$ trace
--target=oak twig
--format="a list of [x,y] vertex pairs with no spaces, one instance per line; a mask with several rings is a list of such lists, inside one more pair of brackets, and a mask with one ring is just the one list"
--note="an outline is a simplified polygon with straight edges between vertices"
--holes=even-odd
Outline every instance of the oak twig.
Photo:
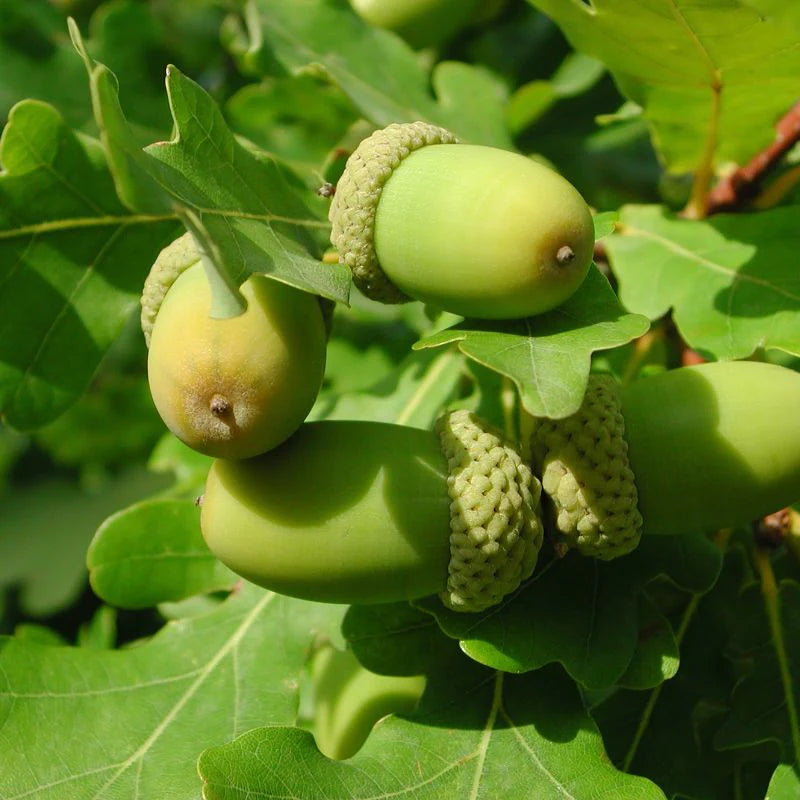
[[758,545],[764,549],[774,549],[782,545],[791,533],[792,525],[792,509],[787,507],[766,516],[754,523],[754,534]]
[[776,138],[772,143],[747,163],[720,180],[708,194],[705,213],[710,214],[734,209],[757,194],[762,181],[776,166],[782,158],[800,138],[800,102],[797,102],[780,120],[776,126]]

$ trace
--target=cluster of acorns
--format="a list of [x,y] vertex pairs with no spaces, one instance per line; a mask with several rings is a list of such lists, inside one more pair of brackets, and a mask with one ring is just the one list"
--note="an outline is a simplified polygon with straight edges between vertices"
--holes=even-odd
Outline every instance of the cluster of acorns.
[[[277,592],[321,601],[363,603],[410,599],[438,593],[449,609],[477,612],[501,601],[533,573],[545,532],[562,547],[607,560],[630,552],[645,535],[708,531],[755,519],[800,499],[800,373],[766,363],[714,363],[670,371],[620,387],[608,376],[591,376],[581,410],[567,419],[533,419],[529,465],[512,442],[463,409],[441,417],[433,431],[362,421],[304,422],[320,389],[325,367],[326,325],[318,298],[261,275],[253,275],[240,287],[248,308],[238,318],[211,319],[211,291],[195,241],[188,233],[161,252],[144,287],[142,321],[149,348],[149,380],[154,403],[169,429],[190,447],[215,457],[203,498],[201,526],[210,549],[239,575]],[[387,303],[416,299],[467,317],[511,319],[545,312],[563,303],[582,283],[591,264],[594,239],[591,213],[577,191],[556,173],[516,153],[455,143],[450,133],[424,123],[390,126],[366,139],[350,158],[331,205],[332,242],[364,294]]]

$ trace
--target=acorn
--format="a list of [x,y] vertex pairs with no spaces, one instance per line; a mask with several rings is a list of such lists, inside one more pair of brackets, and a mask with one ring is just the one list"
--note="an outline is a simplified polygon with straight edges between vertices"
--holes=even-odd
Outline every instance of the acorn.
[[351,650],[340,651],[328,644],[316,651],[309,665],[313,684],[314,708],[312,729],[317,746],[326,757],[337,760],[350,759],[363,745],[377,723],[389,714],[410,713],[417,706],[425,687],[425,676],[401,676],[376,674],[361,665]]
[[254,274],[239,288],[247,303],[245,312],[231,319],[211,319],[211,290],[193,238],[187,233],[162,251],[148,276],[142,298],[142,325],[148,345],[148,378],[153,401],[166,426],[189,447],[208,455],[233,459],[250,458],[273,448],[290,436],[303,422],[315,401],[324,376],[327,337],[325,322],[316,297],[262,275]]
[[582,407],[575,414],[560,420],[533,418],[531,444],[533,471],[542,478],[544,511],[551,530],[567,545],[585,554],[608,560],[634,550],[642,535],[706,533],[719,529],[745,524],[800,500],[800,373],[772,364],[746,361],[704,363],[652,375],[620,388],[610,376],[591,376]]
[[551,538],[588,556],[611,559],[633,551],[643,535],[703,533],[748,522],[800,499],[800,373],[753,361],[688,366],[619,387],[611,376],[592,375],[580,411],[562,420],[534,419],[531,439],[532,471],[523,463],[517,450],[475,416],[463,410],[441,418],[433,432],[382,423],[328,420],[304,425],[277,449],[245,462],[217,460],[209,473],[200,525],[209,548],[228,566],[243,577],[277,592],[323,602],[372,603],[412,599],[438,593],[445,605],[454,611],[479,612],[502,602],[534,572],[546,525]]
[[498,0],[349,0],[353,10],[368,24],[395,32],[409,43],[412,47],[419,48],[438,45],[446,41],[481,16],[490,17]]
[[520,154],[489,147],[457,143],[452,133],[424,122],[390,125],[366,138],[351,155],[336,190],[328,215],[332,226],[331,241],[339,254],[339,260],[351,269],[355,285],[368,297],[388,304],[417,299],[442,310],[472,318],[509,319],[541,314],[565,302],[581,285],[593,260],[594,230],[591,213],[577,190],[555,171]]
[[216,460],[210,471],[202,503],[201,528],[209,548],[221,561],[248,580],[279,593],[323,602],[372,603],[411,599],[438,593],[447,607],[460,611],[479,611],[498,603],[532,574],[544,536],[539,513],[540,485],[515,449],[496,431],[466,410],[443,416],[434,432],[384,423],[353,421],[324,421],[307,423],[278,448],[248,461]]

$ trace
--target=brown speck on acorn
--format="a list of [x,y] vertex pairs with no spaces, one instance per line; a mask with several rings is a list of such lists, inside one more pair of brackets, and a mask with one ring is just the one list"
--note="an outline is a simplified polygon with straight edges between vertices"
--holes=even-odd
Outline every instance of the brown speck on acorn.
[[230,412],[231,408],[230,402],[223,396],[219,394],[215,394],[211,399],[209,406],[211,412],[214,416],[221,417],[225,416]]
[[556,254],[556,259],[561,265],[565,265],[571,262],[575,258],[575,254],[572,248],[567,245],[560,247]]

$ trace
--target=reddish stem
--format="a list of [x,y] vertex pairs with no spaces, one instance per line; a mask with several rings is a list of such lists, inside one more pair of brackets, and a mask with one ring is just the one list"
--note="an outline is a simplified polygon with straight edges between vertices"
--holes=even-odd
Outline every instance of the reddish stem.
[[755,156],[751,161],[720,180],[708,194],[707,203],[707,214],[734,209],[758,193],[759,185],[800,138],[800,102],[797,102],[781,119],[776,126],[776,138],[769,146]]

